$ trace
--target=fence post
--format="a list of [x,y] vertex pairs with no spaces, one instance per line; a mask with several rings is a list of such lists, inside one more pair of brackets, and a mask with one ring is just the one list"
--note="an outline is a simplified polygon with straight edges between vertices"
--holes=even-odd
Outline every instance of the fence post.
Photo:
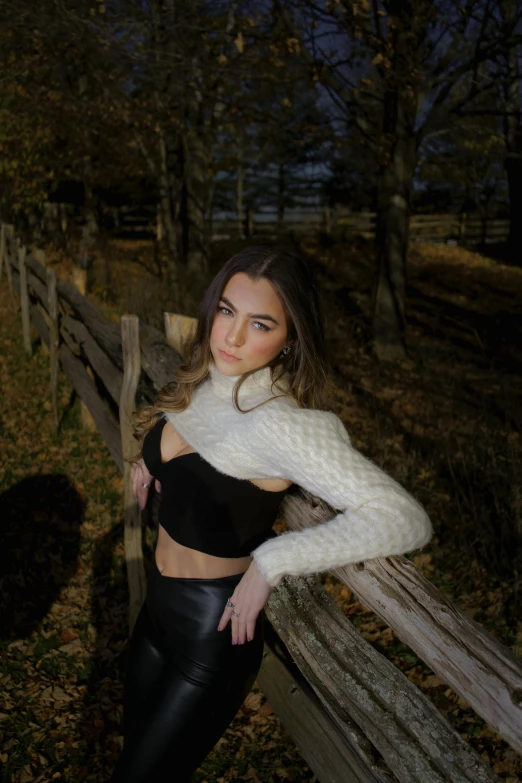
[[157,205],[156,210],[156,243],[162,243],[165,235],[164,228],[163,219],[160,205]]
[[25,262],[26,254],[26,247],[21,245],[18,249],[19,270],[20,288],[20,299],[22,320],[24,347],[28,355],[32,356],[32,349],[30,333],[29,299],[28,295],[27,276],[27,271]]
[[56,283],[56,274],[52,269],[47,269],[46,278],[47,278],[48,298],[49,330],[50,379],[52,403],[54,414],[56,431],[58,428],[59,423],[58,410],[58,374],[59,368],[58,355],[59,341],[58,318],[57,296]]
[[87,270],[76,266],[72,270],[72,280],[73,284],[82,295],[85,296],[87,292]]
[[146,587],[142,545],[141,514],[137,502],[133,499],[132,490],[131,465],[126,461],[136,450],[136,444],[132,432],[132,415],[135,409],[135,399],[141,367],[139,331],[139,318],[134,315],[123,315],[121,319],[121,327],[124,370],[119,412],[122,447],[124,462],[124,546],[129,588],[129,625],[131,633],[144,599]]
[[37,261],[44,267],[47,267],[46,260],[46,255],[44,250],[39,248],[33,248],[31,252],[32,257]]
[[[80,417],[83,429],[93,432],[97,429],[96,424],[88,408],[80,397]],[[72,282],[74,286],[84,297],[86,293],[86,270],[83,270],[77,267],[73,267]],[[95,380],[94,374],[88,364],[86,370],[91,380],[94,382]]]
[[167,341],[176,349],[181,356],[185,356],[186,352],[186,348],[188,343],[194,334],[197,327],[198,319],[174,313],[164,312],[164,324]]

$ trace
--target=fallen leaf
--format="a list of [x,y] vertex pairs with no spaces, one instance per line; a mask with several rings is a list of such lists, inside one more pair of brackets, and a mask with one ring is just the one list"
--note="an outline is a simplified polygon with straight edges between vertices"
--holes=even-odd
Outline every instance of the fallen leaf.
[[75,629],[71,628],[63,628],[60,634],[60,639],[61,637],[62,642],[67,643],[79,637],[78,633]]
[[84,652],[85,650],[81,641],[78,637],[72,641],[59,647],[59,650],[66,653],[70,655],[75,655],[79,653]]

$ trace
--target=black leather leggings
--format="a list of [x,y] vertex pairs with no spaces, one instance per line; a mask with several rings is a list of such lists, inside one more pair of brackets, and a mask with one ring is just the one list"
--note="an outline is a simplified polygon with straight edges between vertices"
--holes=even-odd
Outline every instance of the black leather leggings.
[[232,720],[251,689],[260,667],[263,651],[263,612],[258,616],[253,641],[232,646],[230,623],[219,633],[217,627],[226,603],[243,575],[212,579],[175,578],[162,576],[154,562],[148,574],[147,598],[139,614],[130,643],[125,684],[124,713],[124,747],[113,777],[113,783],[185,783],[214,746]]

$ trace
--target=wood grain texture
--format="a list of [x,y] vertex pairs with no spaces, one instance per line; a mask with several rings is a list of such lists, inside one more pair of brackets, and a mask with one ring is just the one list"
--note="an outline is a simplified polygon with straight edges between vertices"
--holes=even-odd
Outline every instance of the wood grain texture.
[[123,472],[123,462],[120,429],[118,423],[101,398],[82,361],[75,356],[66,345],[62,343],[59,348],[59,358],[65,372],[68,376],[78,394],[90,413],[112,456],[121,472]]
[[115,325],[105,320],[98,310],[87,298],[83,296],[70,284],[62,280],[58,280],[57,285],[59,298],[74,312],[85,325],[91,335],[99,344],[117,367],[123,372],[123,361],[120,329]]
[[271,597],[265,609],[267,616],[308,681],[313,687],[337,729],[347,737],[350,725],[346,720],[347,715],[359,726],[400,781],[406,783],[499,783],[499,779],[475,751],[454,731],[434,705],[390,662],[363,639],[314,576],[301,577],[286,577]]
[[187,345],[193,336],[197,326],[198,319],[176,313],[164,312],[164,322],[166,338],[168,342],[180,355],[185,356]]
[[182,361],[182,357],[167,341],[165,336],[159,330],[144,324],[140,324],[141,363],[143,371],[150,379],[156,392],[172,381],[176,370]]
[[48,312],[48,297],[47,280],[43,283],[38,276],[36,276],[29,265],[26,259],[27,277],[28,285],[31,291],[36,295],[45,311]]
[[57,430],[59,425],[58,402],[58,381],[59,361],[58,357],[59,341],[58,312],[58,308],[56,282],[56,275],[53,270],[47,269],[47,292],[48,296],[47,305],[47,310],[49,317],[49,346],[50,368],[50,383],[52,404],[55,421],[55,426]]
[[257,683],[292,737],[303,757],[320,781],[331,783],[391,783],[392,777],[386,769],[362,731],[353,722],[348,731],[340,732],[333,726],[330,718],[311,687],[302,676],[297,680],[277,649],[265,643],[262,665],[257,677]]
[[61,332],[68,335],[74,341],[77,351],[83,352],[96,374],[101,380],[114,402],[119,406],[121,394],[123,378],[121,371],[116,367],[109,357],[94,339],[81,321],[68,315],[63,318],[61,324]]
[[22,320],[23,340],[26,353],[30,356],[32,355],[32,348],[30,332],[29,299],[27,280],[27,271],[25,263],[26,249],[23,245],[18,248],[18,258],[20,282],[20,303]]
[[[363,565],[349,565],[331,572],[354,592],[365,606],[371,609],[389,625],[403,642],[407,644],[449,685],[470,704],[477,713],[520,753],[522,749],[522,662],[450,601],[416,570],[415,566],[405,558],[391,557],[368,561]],[[329,520],[334,512],[324,502],[302,493],[287,498],[284,509],[284,517],[290,527],[295,530]]]

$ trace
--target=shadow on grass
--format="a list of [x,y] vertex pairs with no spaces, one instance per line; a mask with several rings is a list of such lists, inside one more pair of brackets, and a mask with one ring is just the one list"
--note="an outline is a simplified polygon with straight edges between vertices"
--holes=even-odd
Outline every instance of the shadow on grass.
[[25,638],[38,628],[51,606],[77,570],[77,558],[79,553],[80,531],[84,513],[84,503],[65,475],[34,475],[24,479],[0,495],[0,571],[1,575],[0,632],[3,639]]

